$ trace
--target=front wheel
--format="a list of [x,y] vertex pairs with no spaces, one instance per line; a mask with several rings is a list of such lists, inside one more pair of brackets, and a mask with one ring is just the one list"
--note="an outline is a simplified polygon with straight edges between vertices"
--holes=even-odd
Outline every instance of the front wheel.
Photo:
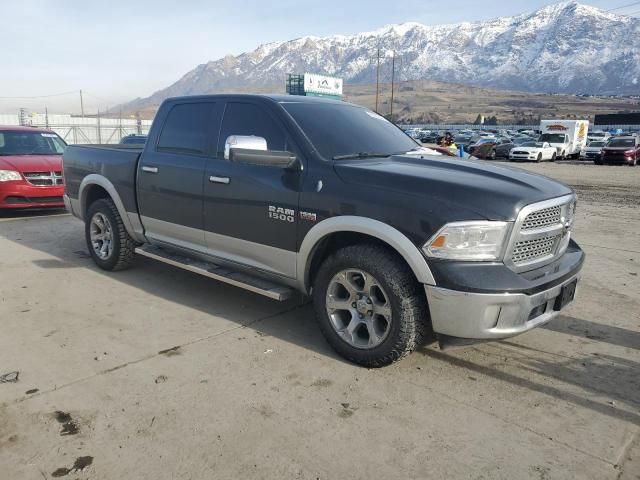
[[428,313],[425,296],[408,265],[396,254],[381,246],[370,244],[360,244],[342,248],[326,259],[319,269],[313,283],[313,303],[319,327],[329,344],[341,355],[350,361],[368,367],[380,367],[388,365],[402,358],[422,343],[428,330]]
[[127,269],[133,261],[134,257],[135,242],[125,229],[124,224],[116,207],[111,199],[99,199],[90,205],[86,215],[85,232],[86,243],[91,256],[96,264],[102,269],[111,271]]
[[539,153],[537,157],[536,162],[541,162],[542,158],[542,153]]

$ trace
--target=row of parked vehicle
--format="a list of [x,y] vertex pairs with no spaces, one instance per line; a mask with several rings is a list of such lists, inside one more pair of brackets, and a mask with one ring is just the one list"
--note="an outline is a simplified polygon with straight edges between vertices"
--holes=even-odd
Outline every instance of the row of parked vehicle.
[[[570,121],[546,120],[541,123],[541,130],[501,130],[485,131],[462,130],[455,132],[453,146],[457,152],[461,146],[465,156],[491,160],[499,158],[505,158],[511,161],[554,161],[558,159],[574,159],[591,160],[598,165],[613,163],[635,165],[640,161],[640,135],[636,132],[613,132],[596,131],[587,134],[588,125],[586,121]],[[445,131],[432,131],[414,128],[405,130],[407,134],[425,144],[439,144],[445,135]]]

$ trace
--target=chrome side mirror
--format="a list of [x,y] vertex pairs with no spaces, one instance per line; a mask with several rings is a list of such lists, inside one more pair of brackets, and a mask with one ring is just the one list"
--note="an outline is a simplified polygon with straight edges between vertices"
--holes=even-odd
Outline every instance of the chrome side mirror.
[[265,138],[256,136],[232,135],[226,138],[224,152],[224,159],[229,161],[230,155],[230,149],[243,149],[252,150],[267,151],[268,149],[267,143]]

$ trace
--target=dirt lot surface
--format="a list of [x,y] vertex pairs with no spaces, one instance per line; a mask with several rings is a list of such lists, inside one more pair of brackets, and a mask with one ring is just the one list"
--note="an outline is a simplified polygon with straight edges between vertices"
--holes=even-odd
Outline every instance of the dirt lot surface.
[[15,214],[0,216],[0,376],[0,405],[0,478],[5,479],[286,479],[458,478],[463,479],[639,479],[640,470],[640,168],[595,166],[582,164],[522,165],[574,185],[580,197],[575,237],[588,254],[577,298],[553,323],[513,339],[443,352],[430,344],[399,363],[385,369],[367,370],[344,362],[329,349],[314,322],[310,306],[298,300],[282,304],[140,257],[132,270],[110,274],[98,270],[87,255],[81,222],[65,214]]

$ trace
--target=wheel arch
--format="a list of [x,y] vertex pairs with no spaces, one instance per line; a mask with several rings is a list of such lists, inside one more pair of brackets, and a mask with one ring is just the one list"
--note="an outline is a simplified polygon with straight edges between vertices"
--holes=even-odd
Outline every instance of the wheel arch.
[[414,244],[402,232],[387,224],[367,217],[349,216],[338,216],[324,220],[313,227],[306,235],[299,250],[297,265],[297,277],[301,291],[309,293],[314,263],[323,258],[326,252],[326,247],[331,239],[348,236],[373,239],[372,240],[384,244],[400,255],[412,270],[418,282],[435,286],[435,280],[425,258]]
[[100,198],[108,198],[113,201],[125,227],[130,236],[137,240],[142,241],[141,234],[141,225],[137,230],[133,225],[132,220],[125,208],[121,198],[115,187],[106,177],[96,174],[89,174],[82,181],[79,188],[80,215],[86,222],[86,213],[91,203]]

